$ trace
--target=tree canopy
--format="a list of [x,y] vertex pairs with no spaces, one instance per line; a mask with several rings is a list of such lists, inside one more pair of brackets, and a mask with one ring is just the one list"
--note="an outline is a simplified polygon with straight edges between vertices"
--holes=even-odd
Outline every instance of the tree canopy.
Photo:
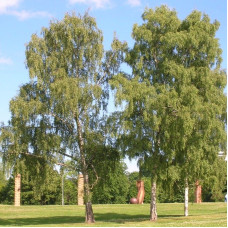
[[[11,141],[9,151],[17,161],[22,160],[25,156],[25,161],[29,165],[43,171],[45,165],[56,162],[58,155],[67,156],[76,162],[75,168],[84,175],[85,183],[86,222],[90,223],[94,222],[90,193],[92,186],[98,181],[98,172],[96,168],[100,169],[98,160],[102,162],[99,156],[108,157],[113,157],[105,164],[109,164],[118,157],[118,153],[111,146],[106,144],[107,138],[104,137],[104,124],[102,111],[106,108],[108,96],[107,85],[107,75],[103,69],[103,62],[104,52],[102,43],[103,39],[102,32],[97,27],[95,20],[86,13],[84,16],[80,16],[66,14],[62,21],[52,21],[48,28],[43,28],[40,35],[33,34],[30,41],[26,46],[26,65],[29,71],[30,82],[21,87],[19,93],[10,103],[10,108],[12,115],[10,126],[10,130],[5,140]],[[89,181],[89,173],[91,177]]]
[[113,87],[116,88],[116,104],[125,102],[126,106],[121,115],[123,120],[121,125],[123,134],[120,139],[122,146],[131,157],[141,157],[144,161],[144,165],[151,173],[152,181],[151,220],[157,220],[156,205],[156,181],[164,176],[167,166],[177,167],[181,172],[177,175],[183,175],[187,187],[189,182],[205,178],[209,167],[218,156],[219,151],[225,149],[226,135],[225,129],[226,121],[226,97],[223,92],[226,84],[225,72],[220,69],[221,57],[221,51],[218,40],[215,36],[219,26],[218,22],[211,23],[209,17],[197,11],[193,11],[184,21],[179,20],[175,10],[171,10],[164,5],[155,9],[146,9],[142,16],[144,23],[140,25],[134,25],[132,35],[135,41],[133,48],[128,48],[126,43],[122,43],[115,38],[113,42],[113,51],[121,53],[120,61],[128,64],[132,70],[131,74],[119,70],[112,82]]

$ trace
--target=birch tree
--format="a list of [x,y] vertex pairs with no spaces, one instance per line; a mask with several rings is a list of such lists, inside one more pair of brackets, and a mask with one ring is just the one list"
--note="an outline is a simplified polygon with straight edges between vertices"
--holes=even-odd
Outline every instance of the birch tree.
[[150,221],[157,221],[156,198],[156,187],[157,183],[165,169],[167,161],[171,161],[173,156],[175,156],[174,152],[168,144],[167,138],[173,137],[167,129],[172,128],[176,117],[177,98],[177,94],[173,87],[173,78],[166,70],[167,65],[174,57],[175,46],[167,44],[167,37],[175,36],[180,23],[175,11],[169,10],[167,7],[163,6],[154,10],[146,9],[142,16],[144,23],[140,26],[136,24],[133,28],[132,36],[135,40],[134,47],[131,49],[125,44],[115,39],[113,43],[113,49],[122,53],[123,61],[129,65],[132,70],[132,74],[128,74],[120,71],[112,81],[113,86],[117,89],[116,96],[116,104],[127,103],[122,114],[123,124],[122,124],[124,132],[120,140],[126,153],[131,157],[137,157],[144,160],[144,164],[151,173],[151,196]]
[[221,69],[221,64],[222,60],[221,55],[222,51],[220,48],[218,39],[216,37],[216,32],[219,27],[219,22],[215,21],[211,24],[209,16],[198,11],[193,11],[181,24],[177,36],[170,41],[176,45],[175,62],[173,60],[168,67],[169,72],[173,75],[175,82],[175,89],[178,95],[179,105],[178,104],[176,124],[175,141],[179,143],[175,145],[175,149],[178,153],[176,158],[182,170],[182,173],[185,184],[185,216],[188,216],[188,193],[189,183],[192,184],[198,181],[202,181],[210,175],[210,169],[218,158],[218,152],[222,150],[226,151],[226,134],[225,130],[226,122],[226,98],[224,91],[226,84],[226,76],[225,71]]
[[[102,68],[103,52],[104,54],[102,42],[103,40],[102,32],[97,27],[95,20],[87,14],[80,16],[66,14],[63,20],[59,21],[52,21],[48,28],[43,28],[40,36],[33,34],[30,41],[26,46],[26,65],[29,71],[30,82],[21,87],[18,96],[12,99],[10,104],[10,108],[12,115],[11,123],[13,135],[13,153],[20,157],[28,155],[45,158],[47,162],[51,162],[51,158],[55,158],[56,154],[60,154],[66,156],[75,161],[77,165],[76,169],[82,173],[84,177],[84,183],[86,218],[86,223],[95,223],[91,200],[91,189],[98,179],[98,175],[93,161],[96,161],[95,157],[99,150],[99,156],[105,157],[100,154],[111,150],[106,147],[106,139],[104,138],[102,112],[107,104],[108,93],[107,88],[107,78]],[[39,166],[35,165],[37,169],[43,166]],[[89,174],[93,173],[93,179]]]
[[226,98],[223,93],[226,83],[225,72],[220,69],[221,59],[221,51],[218,40],[214,37],[219,26],[217,21],[211,23],[209,17],[197,11],[193,11],[184,21],[179,20],[175,10],[171,10],[166,6],[162,6],[155,9],[146,9],[142,16],[143,25],[134,25],[132,35],[135,41],[133,48],[128,48],[126,43],[122,43],[116,38],[113,42],[113,53],[119,52],[119,60],[131,66],[132,74],[119,70],[111,83],[116,89],[116,104],[126,104],[121,115],[123,133],[120,140],[125,152],[132,157],[137,157],[144,160],[144,165],[151,173],[152,182],[150,220],[154,222],[157,218],[156,205],[156,182],[163,177],[167,166],[177,167],[182,172],[178,172],[179,178],[183,178],[185,185],[185,215],[188,216],[188,184],[206,177],[208,168],[216,157],[221,148],[225,148]]

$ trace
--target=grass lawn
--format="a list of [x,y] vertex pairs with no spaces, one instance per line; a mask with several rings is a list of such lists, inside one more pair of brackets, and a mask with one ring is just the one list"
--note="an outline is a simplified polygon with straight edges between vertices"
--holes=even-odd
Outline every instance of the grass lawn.
[[96,223],[91,225],[85,224],[84,219],[85,210],[84,206],[24,206],[16,207],[12,206],[0,205],[0,226],[31,226],[29,227],[42,226],[48,227],[53,226],[58,226],[62,227],[67,226],[77,227],[88,226],[101,226],[105,227],[122,226],[126,227],[128,226],[133,227],[137,226],[144,227],[148,226],[149,227],[169,227],[186,227],[190,226],[197,227],[201,226],[202,227],[227,227],[227,203],[213,203],[189,204],[189,217],[183,217],[183,209],[184,205],[179,203],[174,203],[172,204],[157,204],[158,220],[155,222],[149,222],[149,204],[137,205],[132,205],[128,204],[124,205],[93,205]]

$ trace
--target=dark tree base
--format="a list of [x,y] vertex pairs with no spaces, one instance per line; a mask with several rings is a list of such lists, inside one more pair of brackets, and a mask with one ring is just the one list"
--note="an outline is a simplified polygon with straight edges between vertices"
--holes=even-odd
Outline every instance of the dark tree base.
[[87,202],[89,203],[86,203],[86,223],[95,223],[95,221],[92,207],[92,203],[91,202]]

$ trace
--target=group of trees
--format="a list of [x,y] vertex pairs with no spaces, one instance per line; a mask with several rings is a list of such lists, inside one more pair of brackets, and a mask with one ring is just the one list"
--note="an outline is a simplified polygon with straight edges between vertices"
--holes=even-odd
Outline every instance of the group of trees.
[[[10,101],[10,107],[12,116],[8,126],[2,126],[0,135],[2,159],[9,166],[14,166],[14,171],[18,172],[23,166],[30,173],[35,183],[42,176],[44,183],[55,164],[64,161],[65,156],[69,159],[74,170],[83,174],[86,215],[86,222],[91,223],[95,222],[92,207],[92,200],[100,202],[104,199],[95,198],[91,191],[103,191],[107,194],[101,197],[108,197],[118,191],[106,191],[101,179],[106,180],[111,184],[117,180],[115,170],[120,158],[127,155],[131,158],[137,158],[140,166],[140,176],[151,177],[150,221],[157,220],[156,202],[158,183],[168,182],[171,187],[180,182],[185,189],[185,215],[188,215],[188,189],[197,179],[201,184],[210,182],[210,177],[216,176],[212,167],[218,167],[218,151],[226,151],[226,97],[223,92],[226,85],[226,74],[221,68],[221,51],[218,40],[215,36],[219,26],[218,22],[211,23],[209,17],[195,10],[183,21],[178,19],[176,11],[163,6],[154,9],[146,9],[142,16],[143,25],[134,25],[132,35],[135,42],[133,48],[114,37],[111,50],[104,52],[102,43],[103,39],[102,32],[97,27],[95,20],[87,14],[80,16],[66,14],[62,21],[51,21],[49,28],[43,28],[40,36],[34,34],[26,47],[26,66],[29,71],[30,81],[21,87],[18,95]],[[121,105],[121,110],[109,114],[106,110],[109,100],[110,89],[114,90],[116,106]],[[125,70],[125,63],[131,68],[130,72]]]
[[[78,174],[64,170],[64,173],[49,169],[49,177],[43,182],[38,183],[33,181],[33,177],[29,176],[29,173],[22,170],[21,187],[21,205],[63,205],[76,205],[78,200],[77,196],[78,192]],[[136,182],[140,177],[139,172],[128,173],[126,170],[126,164],[122,161],[117,163],[114,171],[104,178],[101,178],[93,190],[92,195],[92,202],[95,204],[126,204],[130,203],[130,199],[136,197],[138,192],[137,191]],[[203,202],[224,201],[224,195],[227,190],[226,187],[226,177],[224,174],[224,169],[226,165],[223,160],[219,162],[219,171],[220,172],[210,177],[210,181],[204,182],[203,187],[202,198]],[[183,184],[181,181],[177,181],[173,184],[164,180],[163,182],[158,182],[158,190],[157,201],[163,203],[171,203],[175,202],[182,203],[184,200]],[[14,176],[12,176],[8,179],[5,178],[2,169],[0,175],[1,180],[0,193],[0,204],[14,204]],[[150,194],[151,184],[150,177],[144,176],[140,178],[144,181],[145,194],[144,203],[150,203]],[[195,202],[195,185],[190,186],[190,193],[189,198],[190,202]],[[64,200],[62,200],[62,194],[63,192]],[[64,181],[62,183],[62,177]]]

